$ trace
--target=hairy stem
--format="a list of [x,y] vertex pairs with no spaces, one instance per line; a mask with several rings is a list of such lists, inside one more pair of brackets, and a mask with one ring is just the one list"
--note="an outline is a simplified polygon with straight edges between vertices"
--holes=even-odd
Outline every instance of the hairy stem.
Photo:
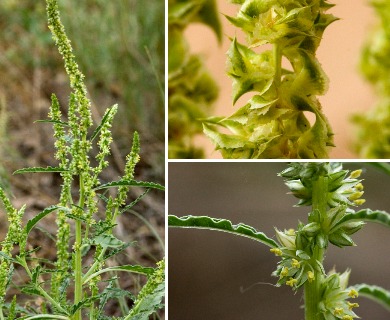
[[[314,281],[307,281],[304,286],[305,304],[305,320],[318,320],[320,314],[319,305],[321,298],[321,294],[320,290],[323,279],[323,274],[317,270],[318,268],[314,268]],[[325,216],[327,208],[327,200],[326,196],[328,192],[328,177],[319,176],[318,180],[313,182],[313,210],[319,210],[321,218]],[[317,260],[322,264],[323,263],[325,250],[317,246],[313,250],[312,262],[315,267]]]

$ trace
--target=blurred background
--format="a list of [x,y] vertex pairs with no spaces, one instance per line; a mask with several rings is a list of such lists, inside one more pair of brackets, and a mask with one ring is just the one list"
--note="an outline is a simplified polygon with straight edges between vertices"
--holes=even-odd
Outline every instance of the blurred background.
[[[357,0],[351,1],[334,0],[329,1],[337,6],[328,11],[341,19],[333,23],[326,30],[317,53],[318,58],[330,80],[329,90],[325,96],[319,97],[325,114],[328,118],[335,134],[335,147],[330,154],[330,158],[356,158],[351,145],[356,133],[355,129],[350,120],[352,115],[373,107],[376,101],[372,88],[362,77],[359,73],[358,66],[361,49],[366,38],[370,36],[370,32],[377,22],[376,18],[368,0]],[[192,24],[187,31],[187,39],[189,39],[192,51],[203,55],[206,64],[220,87],[219,99],[215,105],[215,112],[211,115],[226,116],[231,115],[234,111],[245,104],[252,95],[250,93],[245,95],[238,100],[235,106],[232,106],[231,91],[231,80],[225,73],[226,53],[230,44],[229,37],[236,37],[241,41],[245,40],[241,33],[227,21],[223,15],[235,16],[239,7],[226,0],[217,0],[224,35],[222,44],[218,45],[215,35],[206,26]],[[214,151],[214,147],[207,137],[199,136],[197,144],[206,148],[206,158],[221,158],[219,151]]]
[[[269,252],[269,248],[252,240],[215,231],[181,229],[169,228],[168,314],[170,320],[203,320],[304,319],[302,290],[294,294],[289,286],[273,287],[278,278],[270,277],[280,259]],[[213,217],[229,219],[235,224],[242,222],[254,227],[271,237],[275,235],[274,228],[283,229],[296,228],[298,220],[306,222],[309,207],[293,207],[299,201],[291,195],[286,194],[289,190],[277,174],[286,168],[286,163],[230,163],[169,163],[169,199],[168,212],[179,216],[188,215],[208,215]],[[348,268],[352,268],[350,284],[366,283],[379,285],[389,290],[390,286],[389,270],[390,260],[390,230],[382,225],[370,223],[352,237],[357,246],[341,249],[334,246],[330,246],[325,259],[326,272],[335,267],[337,272],[343,272]],[[389,196],[390,177],[367,164],[361,163],[344,163],[344,169],[352,170],[363,168],[364,172],[361,177],[364,185],[366,204],[361,207],[390,211],[390,200]],[[355,310],[362,319],[373,319],[382,320],[389,319],[389,312],[382,307],[364,298],[357,298],[360,308]]]
[[[106,109],[116,103],[120,106],[113,125],[114,140],[112,156],[109,160],[112,166],[103,175],[103,181],[116,180],[122,174],[126,156],[130,150],[133,133],[137,129],[141,140],[141,160],[136,169],[136,179],[164,184],[164,16],[164,0],[120,0],[114,1],[92,0],[59,0],[62,21],[70,38],[79,67],[86,77],[86,83],[92,104],[92,112],[95,123],[99,123]],[[68,107],[69,82],[60,56],[48,30],[44,1],[18,0],[0,0],[0,182],[7,190],[17,208],[27,203],[27,220],[47,206],[58,202],[59,186],[61,182],[57,174],[11,175],[17,169],[30,166],[57,166],[53,154],[53,132],[50,124],[33,123],[37,119],[47,119],[51,94],[56,93],[64,112]],[[130,247],[124,263],[152,265],[165,254],[160,242],[164,240],[164,193],[151,191],[132,212],[122,216],[116,231],[122,240],[138,242],[136,247]],[[32,243],[43,247],[41,253],[49,258],[53,256],[53,244],[38,230],[32,237]],[[0,208],[0,239],[2,239],[7,226],[2,208]],[[54,218],[45,218],[44,227],[50,233],[54,232]],[[123,281],[129,289],[140,285],[128,279]],[[135,199],[144,190],[132,189],[131,199]]]

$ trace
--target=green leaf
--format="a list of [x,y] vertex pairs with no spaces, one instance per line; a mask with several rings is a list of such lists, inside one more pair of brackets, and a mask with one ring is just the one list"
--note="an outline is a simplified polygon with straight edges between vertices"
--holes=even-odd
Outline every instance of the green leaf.
[[108,188],[112,187],[129,186],[129,187],[134,186],[152,188],[160,190],[165,190],[165,187],[157,183],[140,181],[132,180],[118,180],[120,181],[115,181],[101,185],[93,189],[95,190],[99,190]]
[[83,280],[83,284],[87,283],[92,279],[97,276],[104,273],[113,271],[120,272],[128,272],[140,274],[145,275],[151,275],[155,270],[154,268],[150,267],[145,267],[138,265],[126,265],[122,266],[119,266],[109,267],[98,271],[92,274]]
[[103,270],[102,271],[106,270],[105,271],[105,272],[110,271],[120,271],[136,273],[146,275],[151,275],[155,270],[154,268],[150,267],[146,267],[138,265],[125,265],[121,266],[116,266],[107,268]]
[[237,136],[220,133],[212,126],[208,125],[204,123],[203,126],[203,130],[206,135],[217,145],[217,149],[230,149],[241,148],[245,147],[246,144],[251,144],[250,142],[246,141],[245,141],[241,138]]
[[12,262],[16,261],[11,257],[11,256],[1,251],[0,252],[0,259],[2,259]]
[[32,283],[36,285],[37,285],[37,283],[39,276],[41,273],[42,268],[39,264],[32,272],[32,277],[31,275]]
[[63,207],[54,205],[56,206],[51,206],[45,209],[33,218],[28,221],[26,226],[25,229],[26,234],[28,235],[32,229],[39,221],[52,212]]
[[150,189],[146,189],[144,192],[128,205],[127,205],[120,211],[120,215],[121,214],[130,209],[135,205],[148,193]]
[[64,215],[68,218],[72,220],[84,222],[88,221],[87,220],[85,217],[78,215],[67,213],[69,214]]
[[389,175],[390,175],[390,164],[388,163],[372,162],[367,163],[374,167]]
[[389,291],[385,289],[374,285],[360,284],[358,285],[353,286],[359,293],[359,295],[365,297],[374,301],[380,304],[384,307],[390,311],[390,291]]
[[365,221],[379,223],[384,225],[388,227],[390,227],[390,214],[384,211],[377,211],[379,210],[374,211],[370,209],[363,209],[355,213],[351,213],[344,216],[336,225],[337,226],[356,220],[359,221]]
[[207,25],[214,31],[217,36],[219,42],[223,41],[222,40],[222,30],[218,14],[217,7],[215,0],[206,0],[203,5],[198,14],[199,16],[200,21]]
[[55,120],[37,120],[33,122],[36,123],[47,123],[58,124],[64,126],[68,126],[70,125],[66,122]]
[[256,229],[250,226],[241,223],[234,226],[231,221],[225,219],[221,219],[213,218],[206,216],[189,216],[179,217],[172,215],[168,215],[168,226],[173,227],[204,229],[226,232],[229,233],[246,237],[256,241],[258,241],[272,248],[276,248],[280,246],[272,239],[268,237],[262,232],[257,231]]
[[163,259],[162,261],[158,262],[158,268],[155,269],[152,275],[148,279],[147,283],[144,285],[134,302],[134,305],[129,314],[124,320],[148,320],[150,315],[163,306],[161,302],[165,294],[165,264]]
[[117,238],[110,234],[103,234],[96,236],[93,240],[94,243],[100,245],[104,248],[117,248],[121,247],[126,244],[125,243]]
[[95,139],[101,130],[103,126],[107,121],[108,120],[111,113],[116,110],[117,106],[117,104],[113,106],[112,106],[105,114],[101,121],[100,125],[96,128],[92,134],[91,138],[90,139],[92,142]]
[[13,174],[29,173],[54,172],[65,172],[69,170],[57,167],[53,167],[49,166],[50,167],[36,167],[24,168],[16,170]]
[[21,289],[21,292],[29,295],[35,295],[44,297],[43,296],[42,294],[36,287],[32,286],[26,286]]
[[106,260],[111,257],[116,255],[123,251],[130,246],[133,246],[135,242],[131,242],[129,243],[125,243],[124,245],[109,251],[104,257],[104,260]]

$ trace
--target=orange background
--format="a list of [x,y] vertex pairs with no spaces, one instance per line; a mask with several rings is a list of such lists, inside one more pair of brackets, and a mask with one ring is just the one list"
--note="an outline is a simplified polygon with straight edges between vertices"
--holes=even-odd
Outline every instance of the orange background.
[[[354,138],[356,131],[350,120],[352,114],[371,108],[375,105],[375,97],[371,86],[363,79],[358,70],[358,62],[362,46],[365,40],[369,35],[376,20],[372,9],[365,0],[334,0],[335,7],[328,11],[341,19],[326,28],[323,39],[317,53],[318,58],[330,80],[329,90],[325,96],[319,97],[325,114],[328,118],[335,134],[335,142],[336,146],[330,153],[330,158],[357,158],[352,150],[351,143]],[[243,37],[239,30],[232,26],[222,14],[234,16],[239,7],[229,3],[225,0],[217,0],[223,26],[223,43],[219,46],[215,35],[206,27],[202,25],[191,25],[186,32],[187,38],[190,42],[191,50],[196,53],[200,53],[204,58],[207,65],[220,87],[220,97],[216,104],[213,115],[228,116],[240,107],[245,104],[251,94],[244,95],[233,108],[231,100],[231,80],[225,73],[226,52],[230,43],[228,37],[237,36],[238,40],[243,41]],[[200,137],[195,141],[199,145],[203,145],[206,150],[206,158],[221,158],[220,152],[214,151],[214,147],[207,137]]]

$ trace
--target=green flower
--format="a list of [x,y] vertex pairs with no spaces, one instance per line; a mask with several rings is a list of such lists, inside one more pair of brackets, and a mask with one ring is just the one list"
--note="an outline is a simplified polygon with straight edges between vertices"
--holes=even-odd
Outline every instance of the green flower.
[[325,278],[324,282],[321,285],[321,295],[320,310],[325,319],[326,320],[335,320],[340,319],[347,320],[357,318],[359,317],[354,313],[352,309],[359,306],[357,303],[352,303],[346,299],[352,298],[356,298],[358,295],[356,290],[352,289],[347,289],[348,281],[350,273],[350,270],[346,270],[343,274],[335,273],[333,272]]
[[364,193],[361,181],[363,180],[356,179],[360,176],[361,170],[354,171],[348,176],[349,170],[342,170],[342,165],[338,163],[323,163],[319,164],[315,163],[292,163],[290,167],[279,174],[281,176],[285,178],[285,182],[294,196],[300,199],[298,206],[308,205],[312,205],[313,187],[313,181],[317,179],[319,175],[326,176],[328,180],[328,186],[327,203],[329,207],[333,208],[340,205],[355,206],[363,204],[365,200],[360,198]]

